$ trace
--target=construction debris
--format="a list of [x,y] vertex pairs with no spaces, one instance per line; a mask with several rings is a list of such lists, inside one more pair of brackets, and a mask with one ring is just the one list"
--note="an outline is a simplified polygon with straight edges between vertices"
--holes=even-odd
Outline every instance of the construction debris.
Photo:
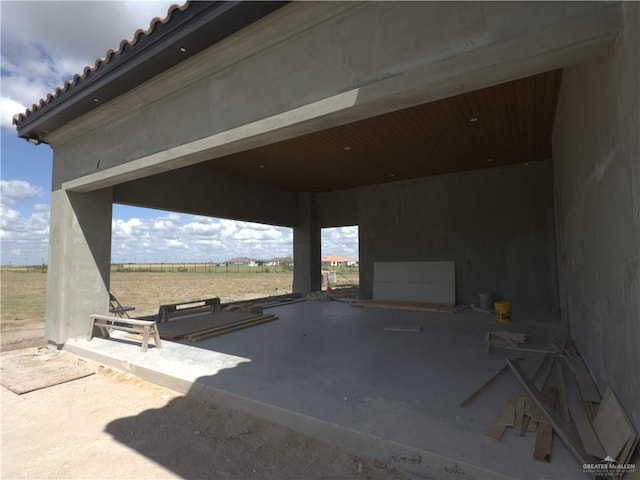
[[385,326],[383,330],[385,331],[396,332],[401,332],[418,333],[422,331],[422,327],[419,326],[415,327],[401,327]]
[[351,303],[351,306],[365,308],[373,308],[427,312],[444,313],[456,313],[467,308],[468,307],[446,304],[418,302],[392,301],[369,300],[361,300]]
[[520,349],[520,345],[526,342],[528,336],[524,334],[505,331],[498,331],[488,332],[485,336],[485,352],[490,354],[491,348],[495,347],[515,349]]
[[[573,342],[556,342],[558,351],[547,352],[531,376],[527,376],[516,359],[508,359],[505,366],[460,404],[466,408],[507,370],[511,371],[522,387],[523,396],[510,396],[484,435],[494,441],[500,441],[506,429],[513,426],[522,436],[529,432],[535,432],[536,438],[533,453],[534,458],[541,461],[550,461],[553,438],[556,434],[581,465],[598,465],[597,471],[586,468],[585,473],[592,477],[602,472],[602,464],[608,467],[606,478],[622,478],[638,444],[639,437],[611,387],[601,396]],[[491,332],[486,339],[489,343],[493,339],[504,343],[505,348],[509,348],[508,340],[526,340],[526,336],[516,337],[511,332]],[[569,398],[578,398],[581,404],[570,403]]]
[[215,312],[205,316],[187,318],[157,324],[161,338],[169,340],[179,340],[184,339],[192,341],[196,341],[227,333],[277,319],[276,315],[266,315],[259,313],[243,312],[237,311],[227,312],[224,311],[220,312]]

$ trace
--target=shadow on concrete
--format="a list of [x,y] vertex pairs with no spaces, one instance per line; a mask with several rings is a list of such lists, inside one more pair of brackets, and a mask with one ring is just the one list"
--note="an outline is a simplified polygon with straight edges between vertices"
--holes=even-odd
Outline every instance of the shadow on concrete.
[[[510,395],[520,393],[519,384],[507,374],[466,410],[458,405],[500,367],[514,352],[498,350],[487,356],[483,350],[484,333],[491,330],[505,329],[527,333],[540,345],[562,334],[561,325],[552,323],[534,324],[525,323],[497,324],[482,313],[468,311],[453,315],[358,309],[342,303],[305,302],[277,309],[279,320],[240,331],[190,344],[190,359],[183,365],[211,365],[216,374],[199,376],[184,392],[187,396],[250,415],[286,427],[367,458],[377,458],[385,465],[432,478],[445,477],[453,474],[497,478],[504,476],[527,478],[571,478],[582,474],[576,463],[559,441],[554,442],[551,464],[532,460],[533,437],[507,434],[500,443],[489,441],[482,435]],[[156,452],[152,447],[157,439],[136,438],[129,445],[186,477],[191,473],[189,463],[182,467],[183,458],[206,454],[206,448],[180,453],[182,449]],[[162,418],[171,418],[174,406],[172,402],[165,408],[114,422],[106,429],[125,444],[139,424],[163,424]],[[176,418],[174,428],[184,429],[186,437],[211,427],[212,418],[196,418],[196,423],[182,426]],[[523,353],[523,368],[532,372],[540,359],[539,355]],[[418,326],[420,333],[387,332],[385,326]],[[154,437],[168,439],[170,429],[157,431]],[[213,368],[226,363],[233,368]]]

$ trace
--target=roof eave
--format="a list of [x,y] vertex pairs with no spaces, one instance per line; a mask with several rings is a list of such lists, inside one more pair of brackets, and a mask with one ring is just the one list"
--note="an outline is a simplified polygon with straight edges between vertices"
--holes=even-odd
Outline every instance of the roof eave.
[[135,44],[125,44],[121,51],[92,71],[87,70],[79,82],[58,93],[20,118],[14,119],[19,136],[33,143],[46,143],[47,135],[72,120],[79,117],[134,88],[183,61],[239,31],[283,6],[289,2],[216,1],[212,2],[191,2],[185,9],[175,9],[166,23],[158,23],[152,34],[140,36]]

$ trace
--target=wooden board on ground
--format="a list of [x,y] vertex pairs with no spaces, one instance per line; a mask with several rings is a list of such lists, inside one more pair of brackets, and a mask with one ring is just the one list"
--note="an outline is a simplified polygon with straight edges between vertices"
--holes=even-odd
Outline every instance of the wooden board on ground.
[[587,415],[583,409],[576,405],[570,405],[569,410],[579,436],[587,453],[592,455],[599,459],[604,459],[606,455],[589,419]]
[[520,367],[517,362],[513,362],[507,359],[508,364],[527,396],[527,401],[532,400],[538,409],[552,426],[556,433],[571,453],[578,461],[581,464],[594,463],[595,458],[586,453],[579,438],[569,429],[565,425],[557,413],[545,405],[542,395]]
[[610,387],[607,387],[604,397],[593,422],[594,431],[598,437],[606,455],[610,456],[616,460],[624,447],[635,432],[624,411],[617,398]]
[[455,304],[455,261],[438,261],[434,262],[374,262],[373,289],[373,300],[390,300],[428,302],[448,304]]
[[352,302],[351,305],[355,307],[387,309],[397,310],[416,311],[443,313],[456,313],[464,308],[462,307],[449,304],[442,304],[408,301],[390,301],[368,300],[361,300],[356,302]]
[[507,427],[514,425],[515,412],[517,400],[517,396],[511,396],[503,407],[499,414],[496,417],[493,422],[485,432],[485,437],[497,442],[500,441]]
[[580,391],[582,398],[586,401],[597,403],[601,401],[600,395],[586,366],[582,358],[575,353],[565,350],[562,356],[574,375]]
[[551,453],[553,436],[553,427],[549,424],[539,424],[534,445],[533,458],[540,461],[549,461]]
[[28,352],[20,351],[11,351],[2,354],[2,361],[0,369],[0,383],[7,388],[17,394],[23,394],[93,375],[95,371],[77,360],[69,357],[65,352],[50,351],[45,347],[38,350],[30,348]]
[[214,328],[232,324],[236,322],[248,320],[259,316],[259,314],[247,312],[234,311],[230,312],[223,311],[204,314],[200,316],[171,321],[158,324],[158,328],[161,338],[166,339],[180,339],[187,335]]
[[203,331],[187,335],[184,337],[190,341],[198,341],[232,332],[238,330],[246,328],[278,319],[278,317],[274,315],[261,315],[254,318],[242,321],[240,321]]

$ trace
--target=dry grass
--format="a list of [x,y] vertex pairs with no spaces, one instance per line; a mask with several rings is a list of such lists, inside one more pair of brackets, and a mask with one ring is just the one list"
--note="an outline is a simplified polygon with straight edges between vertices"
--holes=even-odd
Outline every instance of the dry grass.
[[136,313],[140,312],[157,313],[159,304],[174,303],[202,299],[212,297],[219,297],[224,302],[282,294],[291,292],[293,279],[292,273],[211,273],[171,272],[160,273],[150,272],[137,272],[125,273],[113,272],[111,276],[111,292],[124,304],[136,306]]
[[[199,273],[174,271],[162,273],[156,272],[111,272],[111,291],[122,303],[136,307],[136,313],[156,313],[160,304],[181,302],[219,296],[223,302],[282,294],[291,292],[293,278],[292,273]],[[38,273],[27,273],[3,270],[1,279],[0,324],[3,330],[16,328],[23,324],[44,321],[46,300],[46,274]]]
[[9,328],[14,328],[20,325],[36,322],[44,322],[45,313],[47,275],[42,273],[23,273],[3,270],[0,279],[0,326],[3,330]]
[[[186,272],[171,271],[159,272],[125,272],[111,271],[111,292],[124,304],[136,307],[136,314],[157,313],[160,304],[175,303],[214,297],[219,297],[224,302],[234,301],[288,293],[292,291],[293,276],[291,272],[215,272],[203,273],[190,271]],[[0,323],[2,330],[18,328],[22,325],[45,321],[46,283],[47,275],[40,272],[27,273],[3,269],[1,276]],[[350,271],[339,275],[338,282],[342,284],[358,283],[358,271]]]

